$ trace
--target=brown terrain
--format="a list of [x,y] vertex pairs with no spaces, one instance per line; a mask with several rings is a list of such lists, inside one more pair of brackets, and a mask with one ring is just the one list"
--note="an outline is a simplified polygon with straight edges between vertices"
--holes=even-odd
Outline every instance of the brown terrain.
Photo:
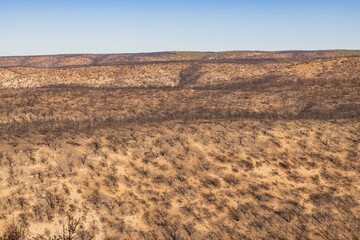
[[217,53],[175,52],[139,54],[85,55],[65,55],[22,57],[0,57],[0,240],[25,239],[73,240],[108,239],[173,239],[360,239],[360,51],[299,51],[295,52],[229,52]]

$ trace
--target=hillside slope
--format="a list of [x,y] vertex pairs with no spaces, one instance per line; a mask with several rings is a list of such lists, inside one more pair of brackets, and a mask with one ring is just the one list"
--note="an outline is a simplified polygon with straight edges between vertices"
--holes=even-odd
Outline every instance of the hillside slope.
[[360,76],[360,56],[358,51],[324,51],[320,52],[237,52],[215,53],[168,53],[121,55],[79,55],[0,58],[0,176],[0,237],[15,232],[27,239],[104,239],[108,240],[123,239],[312,239],[357,239],[360,235]]
[[302,80],[306,81],[317,80],[344,80],[359,79],[360,69],[360,53],[356,51],[325,51],[321,52],[240,52],[206,53],[178,52],[125,55],[70,55],[23,57],[0,57],[0,88],[25,88],[42,87],[52,85],[71,84],[91,86],[138,87],[155,87],[188,85],[193,86],[205,86],[217,84],[230,84],[261,80],[276,81],[297,81]]

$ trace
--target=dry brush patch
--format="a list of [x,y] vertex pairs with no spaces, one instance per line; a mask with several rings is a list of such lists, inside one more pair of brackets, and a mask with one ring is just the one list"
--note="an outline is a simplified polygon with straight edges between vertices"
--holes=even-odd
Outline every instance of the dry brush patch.
[[229,238],[279,238],[352,239],[359,235],[358,219],[359,207],[358,191],[360,166],[358,160],[359,122],[346,120],[332,121],[284,121],[238,120],[240,121],[195,122],[191,123],[169,122],[157,124],[133,125],[115,129],[102,129],[90,134],[38,134],[26,137],[3,140],[0,147],[1,157],[1,225],[14,221],[27,228],[33,236],[42,235],[43,237],[60,234],[69,212],[80,223],[90,236],[96,236],[101,239],[130,238],[190,239]]

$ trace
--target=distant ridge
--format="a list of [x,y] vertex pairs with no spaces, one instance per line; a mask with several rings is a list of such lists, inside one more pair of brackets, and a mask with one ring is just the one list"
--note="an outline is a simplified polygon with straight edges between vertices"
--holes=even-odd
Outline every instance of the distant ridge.
[[360,57],[360,50],[332,50],[310,51],[301,51],[297,50],[295,51],[237,51],[215,52],[165,52],[143,53],[102,54],[69,54],[47,55],[23,56],[6,56],[0,57],[0,67],[44,67],[51,68],[58,67],[81,66],[107,66],[130,63],[153,62],[180,61],[216,61],[223,60],[266,59],[306,59],[327,58],[350,57]]
[[310,82],[319,81],[348,81],[360,79],[360,51],[338,50],[329,50],[327,51],[288,51],[274,52],[252,51],[204,52],[169,52],[126,54],[86,54],[10,57],[0,57],[0,89],[11,88],[27,88],[46,87],[63,85],[95,87],[114,87],[121,88],[138,87],[142,88],[153,87],[186,87],[209,88],[220,87],[221,89],[247,85],[255,83],[267,84],[271,82],[282,85],[300,81]]

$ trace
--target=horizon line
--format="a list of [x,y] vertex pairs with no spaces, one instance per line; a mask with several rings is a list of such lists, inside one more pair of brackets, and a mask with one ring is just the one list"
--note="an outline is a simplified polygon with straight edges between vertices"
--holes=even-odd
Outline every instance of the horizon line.
[[360,51],[360,49],[348,49],[345,48],[341,49],[301,49],[279,50],[235,50],[213,51],[208,51],[186,50],[179,50],[157,51],[151,51],[129,52],[117,52],[105,53],[107,52],[99,53],[59,53],[39,54],[35,54],[13,55],[0,55],[1,58],[8,57],[34,57],[57,56],[68,56],[91,55],[116,55],[147,54],[170,53],[218,53],[241,52],[250,52],[271,53],[275,53],[298,52],[324,52],[347,51]]

